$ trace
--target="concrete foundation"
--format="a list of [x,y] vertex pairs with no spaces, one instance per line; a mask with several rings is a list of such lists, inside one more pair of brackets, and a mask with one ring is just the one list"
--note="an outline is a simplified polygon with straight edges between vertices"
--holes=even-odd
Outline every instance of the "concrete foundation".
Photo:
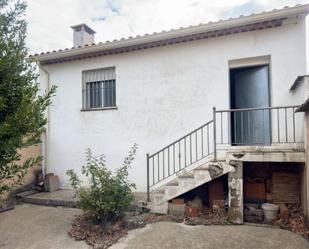
[[231,161],[233,162],[229,162],[234,165],[235,169],[234,171],[229,173],[228,175],[229,195],[229,204],[228,217],[229,221],[235,224],[242,224],[243,222],[243,163],[240,161]]

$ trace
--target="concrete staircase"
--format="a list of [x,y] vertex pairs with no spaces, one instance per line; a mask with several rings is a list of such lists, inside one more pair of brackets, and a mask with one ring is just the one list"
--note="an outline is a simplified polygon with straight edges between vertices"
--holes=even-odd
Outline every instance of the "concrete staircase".
[[[229,194],[228,198],[229,204],[229,216],[232,221],[238,224],[242,223],[243,217],[243,161],[262,162],[304,162],[304,153],[298,150],[304,146],[303,135],[297,133],[297,127],[303,127],[296,124],[303,119],[295,119],[295,111],[299,106],[294,106],[264,107],[250,108],[234,110],[217,110],[214,106],[213,111],[213,119],[152,154],[147,154],[147,198],[151,212],[164,214],[168,212],[168,202],[173,199],[223,175],[229,173],[228,182]],[[261,120],[257,118],[250,121],[249,129],[243,119],[236,119],[240,125],[233,133],[232,128],[231,118],[236,116],[237,112],[242,117],[246,114],[254,115],[257,111],[269,113],[277,113],[277,116],[273,116],[274,124],[279,124],[271,134],[261,129]],[[271,144],[265,141],[265,136],[271,136]],[[255,129],[256,136],[251,129]],[[280,126],[280,122],[286,126]],[[285,113],[284,117],[280,113]]]
[[199,186],[211,181],[216,178],[233,171],[234,167],[228,164],[225,160],[221,160],[216,162],[210,161],[203,164],[182,175],[178,175],[177,178],[168,182],[163,186],[157,189],[152,191],[150,195],[150,208],[151,212],[164,214],[168,213],[168,201],[194,189]]

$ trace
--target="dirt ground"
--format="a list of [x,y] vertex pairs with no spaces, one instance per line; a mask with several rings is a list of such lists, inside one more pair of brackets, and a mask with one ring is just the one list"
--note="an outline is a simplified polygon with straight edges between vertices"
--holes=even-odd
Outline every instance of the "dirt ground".
[[[148,225],[144,228],[129,231],[129,234],[111,247],[111,249],[154,249],[177,248],[181,249],[196,248],[228,248],[232,249],[247,248],[253,249],[257,248],[262,249],[274,248],[309,249],[309,242],[297,235],[285,230],[243,225],[239,226],[234,226],[230,225],[226,226],[219,225],[205,226],[190,226],[178,223],[164,222],[160,222]],[[68,234],[74,216],[80,214],[79,210],[75,209],[56,207],[58,208],[26,204],[16,205],[14,210],[8,211],[0,214],[0,249],[73,249],[77,248],[84,249],[92,248],[85,243],[74,241]]]

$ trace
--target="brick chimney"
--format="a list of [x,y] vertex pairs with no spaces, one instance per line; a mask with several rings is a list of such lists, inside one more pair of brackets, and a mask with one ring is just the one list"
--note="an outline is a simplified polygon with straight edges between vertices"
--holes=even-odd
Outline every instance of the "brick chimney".
[[89,27],[88,25],[84,24],[80,24],[78,25],[71,26],[72,30],[73,28],[73,46],[76,47],[88,45],[90,45],[95,42],[94,41],[95,36],[94,35],[96,32]]

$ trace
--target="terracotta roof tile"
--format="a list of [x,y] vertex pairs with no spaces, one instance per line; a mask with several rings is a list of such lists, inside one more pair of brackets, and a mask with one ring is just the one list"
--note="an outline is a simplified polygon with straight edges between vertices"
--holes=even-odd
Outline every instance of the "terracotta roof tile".
[[[223,20],[221,19],[215,22],[210,21],[207,23],[201,23],[197,25],[192,25],[175,29],[171,29],[167,31],[163,30],[160,32],[154,32],[150,34],[147,33],[142,35],[137,35],[134,37],[130,36],[126,38],[115,39],[112,41],[106,40],[108,41],[103,42],[93,43],[88,45],[75,47],[60,49],[58,51],[54,50],[51,53],[50,51],[42,52],[39,54],[30,55],[29,58],[37,56],[62,52],[72,50],[84,48],[89,47],[95,47],[95,46],[107,44],[114,43],[121,41],[128,41],[133,39],[146,37],[154,35],[164,34],[165,33],[178,31],[192,28],[205,26],[211,24],[215,24],[230,20],[234,20],[245,17],[254,16],[260,15],[264,13],[270,13],[278,11],[277,9],[274,9],[270,11],[265,11],[258,13],[254,13],[247,15],[241,15],[237,17],[224,19]],[[309,8],[309,4],[307,5],[302,5],[298,4],[293,7],[286,6],[283,8],[278,10],[297,8],[295,7],[302,6],[307,6],[308,10]],[[238,33],[239,31],[235,30],[230,33]],[[210,35],[210,37],[214,37],[219,35],[214,35]],[[261,29],[266,28],[262,26],[258,28]],[[163,43],[162,45],[167,45]],[[191,39],[188,40],[191,41]]]

